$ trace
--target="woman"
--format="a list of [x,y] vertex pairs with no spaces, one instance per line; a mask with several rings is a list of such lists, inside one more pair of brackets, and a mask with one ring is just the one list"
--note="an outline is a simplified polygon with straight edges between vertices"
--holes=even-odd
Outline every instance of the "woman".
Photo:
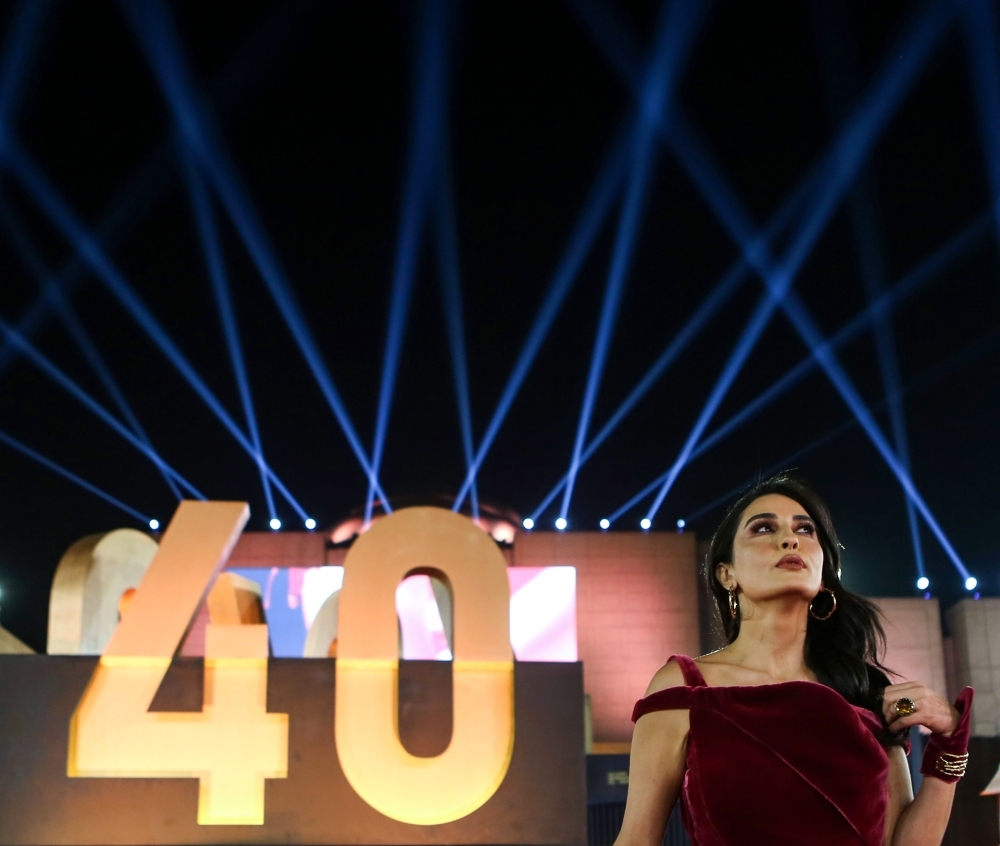
[[[635,710],[628,802],[617,846],[659,846],[671,811],[679,795],[686,827],[695,846],[807,844],[811,846],[939,846],[948,822],[957,780],[965,770],[972,690],[967,687],[953,707],[919,681],[891,685],[879,661],[885,641],[875,606],[841,586],[839,546],[829,513],[818,495],[804,482],[780,474],[757,485],[732,506],[713,538],[705,572],[722,619],[729,646],[695,660],[676,655],[657,672]],[[918,724],[931,731],[921,771],[926,776],[914,799],[906,759],[908,729]]]

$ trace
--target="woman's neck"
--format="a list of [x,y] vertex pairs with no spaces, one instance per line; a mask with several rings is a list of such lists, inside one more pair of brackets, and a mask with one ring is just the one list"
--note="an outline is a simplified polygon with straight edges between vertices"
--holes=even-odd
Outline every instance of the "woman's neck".
[[733,662],[746,668],[766,674],[776,681],[803,679],[812,679],[814,675],[807,665],[805,658],[805,643],[809,607],[798,602],[792,603],[781,602],[756,605],[741,622],[739,636],[726,650]]

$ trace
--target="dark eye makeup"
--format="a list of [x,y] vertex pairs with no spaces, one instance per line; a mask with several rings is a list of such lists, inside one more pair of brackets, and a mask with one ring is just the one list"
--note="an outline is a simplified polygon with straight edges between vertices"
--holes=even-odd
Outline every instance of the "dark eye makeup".
[[[760,519],[751,523],[748,527],[750,534],[762,534],[775,531],[776,527],[777,521],[772,519]],[[810,521],[797,521],[794,526],[794,532],[811,535],[815,534],[815,524]]]

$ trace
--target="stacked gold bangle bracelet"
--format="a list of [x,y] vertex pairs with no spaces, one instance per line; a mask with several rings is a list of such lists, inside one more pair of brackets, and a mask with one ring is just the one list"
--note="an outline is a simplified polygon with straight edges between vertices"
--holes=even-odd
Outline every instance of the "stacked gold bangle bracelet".
[[969,758],[968,753],[960,754],[941,753],[935,763],[935,769],[944,775],[957,778],[964,776]]

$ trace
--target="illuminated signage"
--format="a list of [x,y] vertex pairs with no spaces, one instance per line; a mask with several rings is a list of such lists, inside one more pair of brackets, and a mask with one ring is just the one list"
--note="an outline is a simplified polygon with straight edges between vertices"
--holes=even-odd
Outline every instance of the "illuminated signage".
[[[509,585],[505,560],[493,540],[466,518],[438,508],[410,508],[382,519],[356,541],[347,555],[340,597],[334,714],[331,724],[341,769],[356,794],[385,816],[406,823],[433,826],[463,818],[485,804],[505,780],[514,747],[514,661],[509,628]],[[135,594],[128,604],[71,719],[67,773],[74,778],[198,778],[198,822],[202,825],[264,825],[265,779],[285,779],[288,772],[288,715],[267,712],[268,627],[240,610],[238,576],[217,578],[249,515],[245,503],[182,502]],[[452,740],[441,755],[421,758],[406,751],[400,738],[397,717],[399,629],[396,607],[397,586],[411,574],[432,576],[448,587],[453,611]],[[148,709],[209,588],[210,623],[205,630],[204,702],[201,712],[153,712]]]
[[[250,514],[245,503],[182,502],[135,594],[129,603],[71,720],[67,774],[72,777],[167,778],[199,778],[198,824],[264,824],[264,778],[284,778],[287,774],[288,715],[266,713],[268,641],[266,625],[211,624],[206,631],[204,702],[202,713],[155,713],[148,710],[195,612],[224,564]],[[225,589],[227,582],[219,581],[215,589]]]
[[[438,508],[413,508],[401,510],[375,524],[370,531],[359,537],[348,554],[340,603],[336,689],[336,745],[345,776],[361,797],[385,815],[406,822],[425,825],[447,822],[467,815],[489,800],[507,773],[514,741],[513,656],[509,637],[506,562],[492,539],[466,518]],[[415,570],[436,576],[450,586],[454,616],[453,725],[451,742],[443,754],[432,758],[414,757],[402,747],[395,724],[398,662],[398,642],[395,592],[402,579]]]

